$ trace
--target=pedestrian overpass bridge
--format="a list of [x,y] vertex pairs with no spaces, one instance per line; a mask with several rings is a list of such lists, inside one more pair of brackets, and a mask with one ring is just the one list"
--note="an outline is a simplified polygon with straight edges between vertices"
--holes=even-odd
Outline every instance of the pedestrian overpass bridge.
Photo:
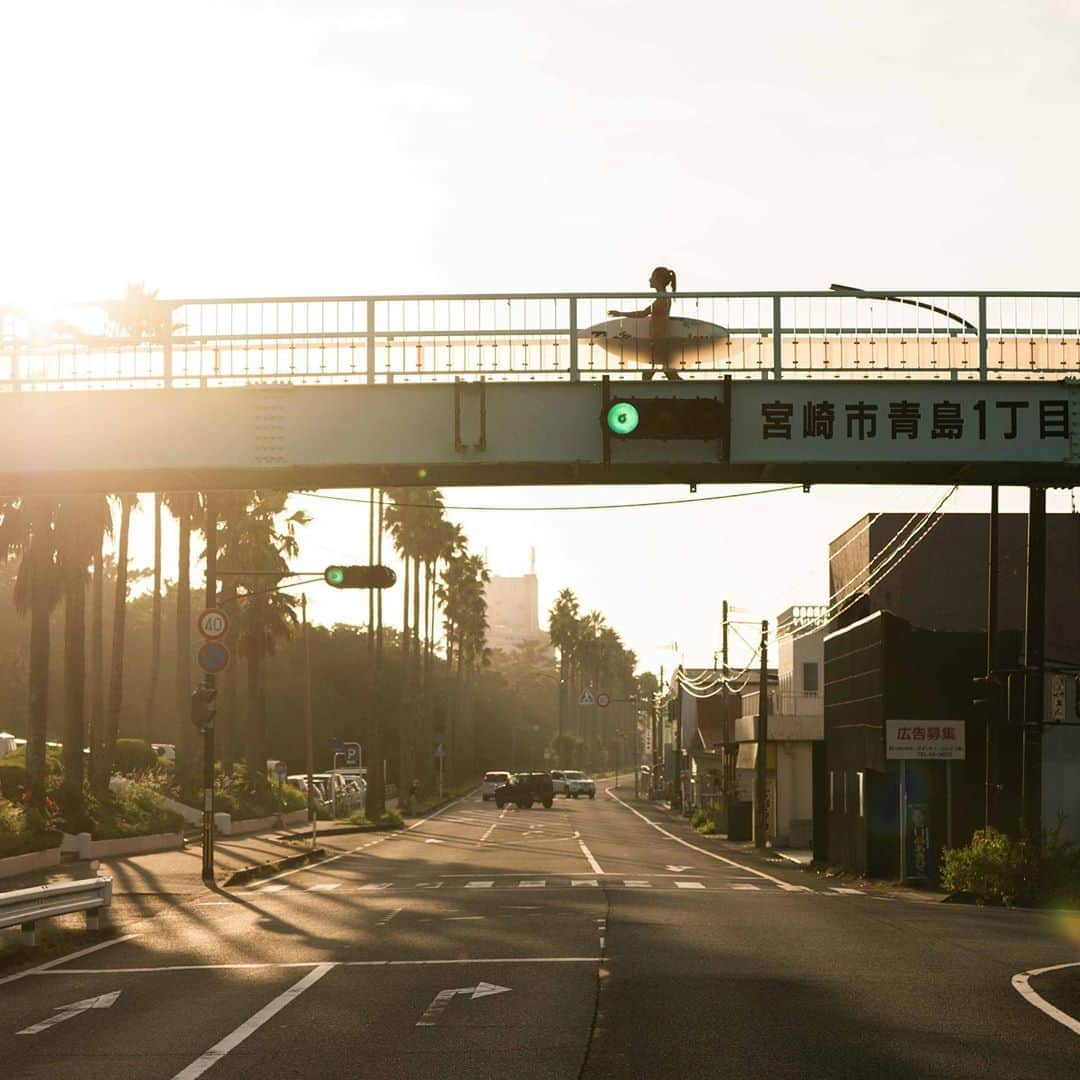
[[[244,298],[165,300],[139,294],[121,302],[77,305],[49,315],[0,306],[0,488],[2,492],[274,487],[737,481],[999,483],[1072,486],[1080,481],[1080,293],[865,292],[836,288],[825,293],[677,293],[661,349],[680,380],[640,381],[657,354],[647,320],[612,319],[609,309],[644,306],[655,294],[555,294]],[[621,436],[603,422],[613,401],[670,413],[689,401],[713,402],[713,425],[692,438],[673,436],[670,421],[662,437]]]

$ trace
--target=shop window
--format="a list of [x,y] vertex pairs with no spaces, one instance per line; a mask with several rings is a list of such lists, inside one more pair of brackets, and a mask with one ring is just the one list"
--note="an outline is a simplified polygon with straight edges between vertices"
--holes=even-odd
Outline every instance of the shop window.
[[817,694],[819,691],[819,665],[815,662],[803,662],[803,691],[808,694]]

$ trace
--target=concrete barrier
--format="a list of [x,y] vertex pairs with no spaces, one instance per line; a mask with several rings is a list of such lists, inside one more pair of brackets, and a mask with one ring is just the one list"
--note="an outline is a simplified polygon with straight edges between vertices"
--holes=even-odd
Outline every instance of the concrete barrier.
[[23,854],[0,858],[0,879],[33,873],[56,866],[60,865],[60,848],[50,848],[44,850],[28,852]]

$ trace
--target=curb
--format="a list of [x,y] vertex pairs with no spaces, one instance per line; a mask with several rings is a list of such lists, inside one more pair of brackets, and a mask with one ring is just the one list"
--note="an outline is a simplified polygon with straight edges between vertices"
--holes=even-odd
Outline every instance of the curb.
[[241,885],[255,879],[289,869],[297,868],[321,861],[327,857],[328,852],[321,847],[313,850],[242,868],[231,873],[221,885],[225,888]]

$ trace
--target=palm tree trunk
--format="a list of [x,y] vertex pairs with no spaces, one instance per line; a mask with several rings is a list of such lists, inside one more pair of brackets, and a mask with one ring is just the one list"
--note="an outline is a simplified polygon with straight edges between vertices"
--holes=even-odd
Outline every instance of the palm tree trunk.
[[77,820],[82,815],[82,790],[84,770],[86,663],[86,586],[81,568],[78,573],[68,571],[65,604],[64,650],[65,712],[63,743],[64,787],[64,808],[69,818]]
[[[31,605],[30,651],[29,662],[29,708],[26,765],[32,805],[40,809],[44,803],[46,780],[46,752],[50,647],[49,609],[47,588],[42,575],[38,575],[33,586]],[[31,556],[39,559],[39,569],[42,561],[31,548]],[[40,542],[39,547],[44,550],[46,546]]]
[[121,495],[121,519],[117,558],[108,706],[106,717],[105,745],[98,771],[94,778],[96,786],[103,790],[107,788],[115,753],[115,745],[118,737],[122,702],[126,620],[127,580],[127,568],[130,533],[130,519],[135,497],[128,495]]
[[410,634],[409,627],[409,612],[410,594],[409,590],[410,580],[410,558],[406,555],[403,560],[404,564],[402,633],[402,653],[403,671],[407,668],[408,664]]
[[162,498],[161,493],[154,493],[154,557],[151,641],[151,663],[146,711],[146,729],[152,738],[159,733],[155,711],[157,700],[161,664],[162,612],[161,584],[162,580]]
[[197,773],[195,757],[196,753],[197,734],[190,721],[191,667],[190,561],[192,516],[186,505],[179,515],[179,547],[177,593],[175,715],[176,775],[182,791],[194,786]]
[[93,571],[91,599],[90,669],[89,690],[90,707],[89,722],[89,743],[91,751],[91,777],[96,776],[100,767],[100,759],[104,751],[104,723],[105,709],[104,686],[104,627],[103,623],[104,593],[104,558],[103,554],[104,536],[101,537],[93,556]]

